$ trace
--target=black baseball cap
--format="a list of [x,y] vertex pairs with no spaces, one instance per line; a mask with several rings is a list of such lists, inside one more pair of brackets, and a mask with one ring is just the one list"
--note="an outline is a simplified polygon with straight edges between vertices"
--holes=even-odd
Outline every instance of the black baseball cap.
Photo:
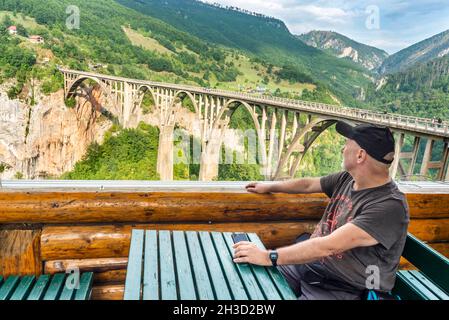
[[354,127],[347,123],[342,121],[337,121],[336,128],[337,132],[346,137],[357,142],[371,157],[380,162],[387,164],[390,164],[394,161],[385,159],[385,156],[390,153],[395,151],[395,142],[393,134],[388,127],[372,125],[370,124],[361,124]]

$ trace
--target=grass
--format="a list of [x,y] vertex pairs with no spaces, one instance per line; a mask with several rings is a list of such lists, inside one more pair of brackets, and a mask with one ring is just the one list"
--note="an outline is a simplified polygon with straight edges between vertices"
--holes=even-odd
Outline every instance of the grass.
[[[262,64],[251,62],[249,57],[239,54],[237,59],[232,55],[228,55],[226,62],[233,62],[242,74],[237,77],[236,81],[232,82],[220,83],[217,87],[224,89],[234,90],[238,90],[241,86],[243,90],[254,89],[258,86],[266,87],[271,92],[275,91],[278,87],[282,91],[294,92],[300,94],[304,89],[313,90],[317,87],[313,84],[307,83],[291,83],[285,80],[282,80],[278,83],[276,83],[272,74],[268,74],[267,69]],[[261,83],[266,75],[270,80],[268,84]],[[273,68],[273,72],[275,72],[277,68]],[[217,83],[213,83],[214,86]]]
[[[217,87],[223,89],[234,91],[255,89],[259,85],[267,88],[269,92],[273,92],[278,88],[282,91],[293,92],[300,95],[304,89],[315,90],[315,85],[306,83],[293,83],[283,80],[276,84],[274,76],[267,73],[267,68],[258,63],[251,62],[249,57],[237,52],[237,59],[235,56],[235,51],[229,51],[224,49],[227,53],[226,62],[233,62],[234,64],[242,74],[237,77],[236,81],[230,82],[218,82],[212,75],[211,80],[211,87]],[[142,34],[138,31],[124,26],[122,28],[124,32],[133,45],[140,46],[146,50],[155,51],[162,54],[167,54],[171,55],[176,54],[160,44],[157,40]],[[26,29],[30,30],[38,28],[46,28],[40,25],[32,18],[18,13],[15,17],[11,11],[0,11],[0,19],[8,15],[15,24],[22,24]],[[151,80],[173,82],[174,75],[167,72],[154,72],[150,70],[144,65],[142,69]],[[42,60],[45,57],[53,58],[53,53],[49,50],[44,50],[35,45],[27,42],[25,38],[21,45],[37,52],[38,60]],[[198,73],[189,72],[189,74],[202,78],[204,73],[202,71]],[[75,36],[64,34],[68,40],[76,41],[78,40]],[[77,43],[81,51],[90,51],[87,47]],[[268,84],[261,83],[266,75],[270,79]],[[180,50],[186,51],[197,56],[197,54],[184,47]],[[273,73],[277,70],[273,67]]]
[[23,25],[26,29],[35,29],[39,27],[43,27],[43,26],[37,23],[34,18],[29,17],[24,15],[20,13],[17,13],[15,17],[12,12],[8,11],[0,11],[0,20],[2,20],[7,14],[15,24],[19,24]]
[[137,31],[134,30],[130,28],[125,27],[121,27],[126,35],[133,45],[142,47],[143,48],[147,50],[154,51],[164,54],[172,54],[174,53],[170,50],[161,45],[158,41],[152,38],[143,35]]
[[[237,54],[237,58],[229,51],[224,49],[227,53],[226,63],[233,62],[234,64],[242,74],[237,77],[236,81],[230,82],[218,82],[215,77],[211,76],[211,86],[232,91],[247,90],[255,89],[258,86],[266,87],[270,92],[274,92],[278,88],[282,91],[293,92],[300,95],[304,89],[313,90],[317,87],[313,84],[305,83],[291,83],[285,80],[275,83],[274,76],[267,73],[267,68],[258,63],[251,62],[249,57],[241,54]],[[142,48],[164,54],[175,54],[175,53],[161,45],[158,41],[150,37],[142,35],[139,31],[123,26],[123,30],[133,45],[142,47]],[[170,75],[159,72],[157,77],[159,81],[167,79]],[[190,75],[196,76],[201,78],[204,74],[204,72],[195,73],[189,72]],[[261,83],[266,75],[270,80],[268,84]],[[181,50],[197,55],[185,47]],[[156,75],[153,71],[151,75]],[[272,72],[276,71],[275,67]]]

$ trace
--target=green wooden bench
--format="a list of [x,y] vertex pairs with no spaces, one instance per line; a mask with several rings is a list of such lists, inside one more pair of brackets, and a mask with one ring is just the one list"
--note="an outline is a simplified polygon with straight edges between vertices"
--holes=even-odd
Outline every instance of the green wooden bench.
[[444,256],[412,235],[408,234],[406,242],[402,256],[415,266],[418,270],[407,271],[405,270],[398,271],[395,286],[393,293],[397,294],[401,299],[408,300],[449,300],[449,259]]
[[[233,253],[231,233],[210,232],[178,231],[133,230],[131,240],[125,285],[124,300],[131,300],[212,300],[216,299],[223,300],[273,300],[296,299],[295,295],[281,274],[276,268],[233,263]],[[262,243],[256,234],[248,234],[250,240],[263,248]]]
[[21,276],[9,276],[6,280],[0,275],[0,300],[89,300],[91,295],[93,276],[92,272],[81,273],[78,289],[65,286],[66,281],[69,274],[59,273],[52,276],[47,274],[39,276],[37,279],[34,275],[19,277]]

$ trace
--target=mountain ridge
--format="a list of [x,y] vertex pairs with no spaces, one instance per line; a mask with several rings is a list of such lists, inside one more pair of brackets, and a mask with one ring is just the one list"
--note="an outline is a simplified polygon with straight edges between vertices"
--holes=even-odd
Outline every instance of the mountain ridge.
[[388,56],[388,53],[381,49],[358,42],[334,31],[326,31],[315,30],[296,36],[302,41],[309,45],[329,53],[339,58],[347,58],[364,67],[369,70],[374,71],[379,67]]
[[386,74],[404,71],[409,68],[418,63],[425,63],[432,60],[449,54],[449,30],[446,30],[405,48],[394,54],[389,56],[383,63],[379,69],[380,74]]

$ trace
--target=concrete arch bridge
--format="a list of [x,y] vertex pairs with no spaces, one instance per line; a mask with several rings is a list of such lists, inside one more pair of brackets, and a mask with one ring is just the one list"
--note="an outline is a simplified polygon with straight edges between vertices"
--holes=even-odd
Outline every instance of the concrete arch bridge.
[[[160,131],[157,170],[162,180],[173,180],[173,137],[183,99],[190,99],[195,115],[195,122],[193,126],[197,131],[199,139],[198,157],[200,166],[199,181],[209,181],[217,177],[220,152],[225,136],[230,128],[230,120],[237,109],[244,108],[251,117],[254,130],[247,138],[253,137],[257,144],[257,159],[266,180],[279,180],[293,177],[305,155],[317,138],[327,129],[339,120],[355,123],[369,123],[387,126],[393,131],[396,137],[395,161],[391,167],[392,176],[406,180],[415,175],[426,177],[431,169],[437,170],[436,178],[440,181],[449,181],[448,163],[449,159],[449,122],[401,115],[383,113],[319,103],[199,87],[125,78],[60,68],[64,78],[65,99],[77,96],[86,81],[96,83],[101,90],[103,107],[118,120],[121,125],[126,128],[133,125],[133,114],[141,105],[145,94],[151,94],[158,117],[158,126]],[[419,169],[417,163],[420,145],[425,140],[425,147]],[[402,151],[406,137],[413,141],[412,148],[406,152]],[[436,160],[434,149],[437,143],[443,146]]]

